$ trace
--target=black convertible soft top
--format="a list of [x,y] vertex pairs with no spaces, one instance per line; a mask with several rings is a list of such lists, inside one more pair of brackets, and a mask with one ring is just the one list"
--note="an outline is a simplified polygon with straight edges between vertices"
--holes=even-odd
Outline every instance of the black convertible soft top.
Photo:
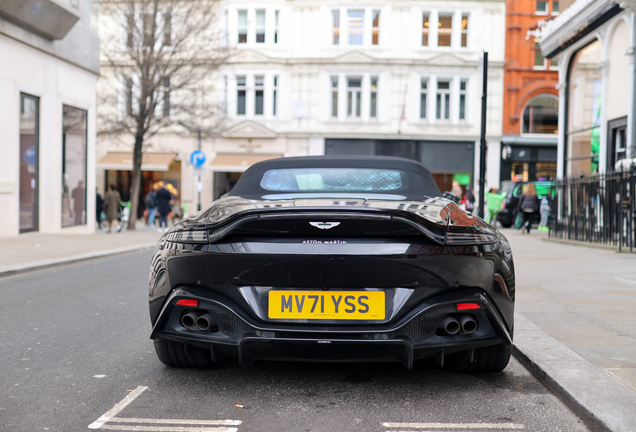
[[[273,159],[257,163],[246,170],[229,194],[231,196],[238,196],[250,199],[262,199],[272,195],[272,192],[263,188],[260,183],[265,173],[271,170],[297,168],[357,168],[390,169],[402,171],[406,175],[408,180],[406,186],[398,191],[374,191],[374,194],[400,195],[406,200],[421,200],[425,197],[440,197],[441,193],[433,178],[431,172],[419,162],[403,158],[383,156],[308,156],[306,157],[294,157]],[[289,195],[290,199],[299,192],[284,192],[279,194]],[[316,190],[315,194],[324,195]],[[356,193],[346,193],[351,196]]]

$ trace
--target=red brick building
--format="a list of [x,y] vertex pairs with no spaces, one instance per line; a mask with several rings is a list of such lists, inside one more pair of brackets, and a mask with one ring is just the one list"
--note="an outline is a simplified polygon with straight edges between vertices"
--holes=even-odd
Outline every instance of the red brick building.
[[506,43],[504,79],[503,133],[501,163],[501,181],[518,178],[527,181],[556,178],[558,118],[558,91],[555,87],[558,81],[557,65],[542,57],[539,45],[540,41],[530,34],[540,20],[550,19],[559,12],[559,0],[507,0],[506,33]]

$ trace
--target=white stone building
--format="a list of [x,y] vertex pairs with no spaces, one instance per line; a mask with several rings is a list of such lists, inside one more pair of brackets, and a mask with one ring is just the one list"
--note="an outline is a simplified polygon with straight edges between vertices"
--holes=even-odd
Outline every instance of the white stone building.
[[91,0],[1,0],[0,5],[0,146],[2,153],[0,160],[0,237],[35,231],[47,233],[89,233],[95,230],[95,173],[94,168],[96,84],[99,73],[99,39],[91,24],[96,25],[95,6]]
[[559,67],[559,131],[557,176],[561,178],[614,170],[619,160],[636,157],[636,65],[634,61],[634,48],[636,44],[636,1],[630,0],[620,3],[604,0],[577,0],[565,5],[566,9],[555,19],[545,24],[540,31],[542,55],[558,61]]
[[[229,189],[244,170],[254,162],[272,157],[331,154],[371,154],[401,156],[420,160],[432,170],[442,190],[449,190],[454,175],[467,180],[473,187],[478,184],[481,93],[482,86],[480,60],[486,50],[489,54],[488,114],[487,119],[488,163],[487,188],[498,186],[501,135],[505,30],[505,1],[448,0],[444,2],[355,0],[345,2],[305,0],[253,1],[221,1],[219,18],[226,31],[226,42],[235,49],[231,59],[217,74],[214,97],[218,99],[224,127],[217,135],[203,137],[202,148],[207,156],[202,182],[202,203],[204,207]],[[178,179],[182,202],[192,209],[197,201],[195,176],[188,156],[197,146],[197,137],[165,134],[153,137],[147,157],[161,158],[163,153],[167,160],[161,167],[148,163],[146,176],[161,180],[162,176]],[[128,147],[111,140],[98,144],[98,186],[123,177],[132,164],[125,153]]]

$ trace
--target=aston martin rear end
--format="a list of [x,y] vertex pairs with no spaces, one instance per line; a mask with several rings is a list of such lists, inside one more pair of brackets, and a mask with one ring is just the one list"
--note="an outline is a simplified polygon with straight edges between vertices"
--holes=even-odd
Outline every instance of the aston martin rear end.
[[152,259],[149,289],[151,333],[159,360],[172,367],[209,367],[222,355],[235,355],[242,365],[257,360],[356,361],[400,361],[409,369],[417,358],[435,358],[442,365],[458,371],[501,371],[509,361],[512,346],[515,285],[513,257],[505,236],[481,219],[443,198],[429,170],[415,161],[385,157],[325,157],[280,158],[255,164],[245,172],[231,193],[214,202],[210,207],[172,227],[159,241]]

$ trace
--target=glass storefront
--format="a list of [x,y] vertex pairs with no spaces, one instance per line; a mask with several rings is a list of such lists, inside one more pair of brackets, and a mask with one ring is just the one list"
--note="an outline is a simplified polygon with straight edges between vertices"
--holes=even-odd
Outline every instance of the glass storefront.
[[567,149],[566,158],[566,176],[570,177],[582,174],[590,174],[598,171],[598,156],[600,148],[600,124],[602,84],[601,61],[601,42],[597,40],[579,50],[574,56],[569,70],[568,85]]
[[39,128],[39,98],[21,93],[20,96],[20,175],[19,194],[20,198],[19,213],[19,224],[20,232],[38,231],[38,166],[39,138],[38,134]]
[[86,224],[86,183],[87,163],[86,159],[87,143],[87,111],[69,106],[63,105],[63,140],[62,177],[62,227],[75,225]]

